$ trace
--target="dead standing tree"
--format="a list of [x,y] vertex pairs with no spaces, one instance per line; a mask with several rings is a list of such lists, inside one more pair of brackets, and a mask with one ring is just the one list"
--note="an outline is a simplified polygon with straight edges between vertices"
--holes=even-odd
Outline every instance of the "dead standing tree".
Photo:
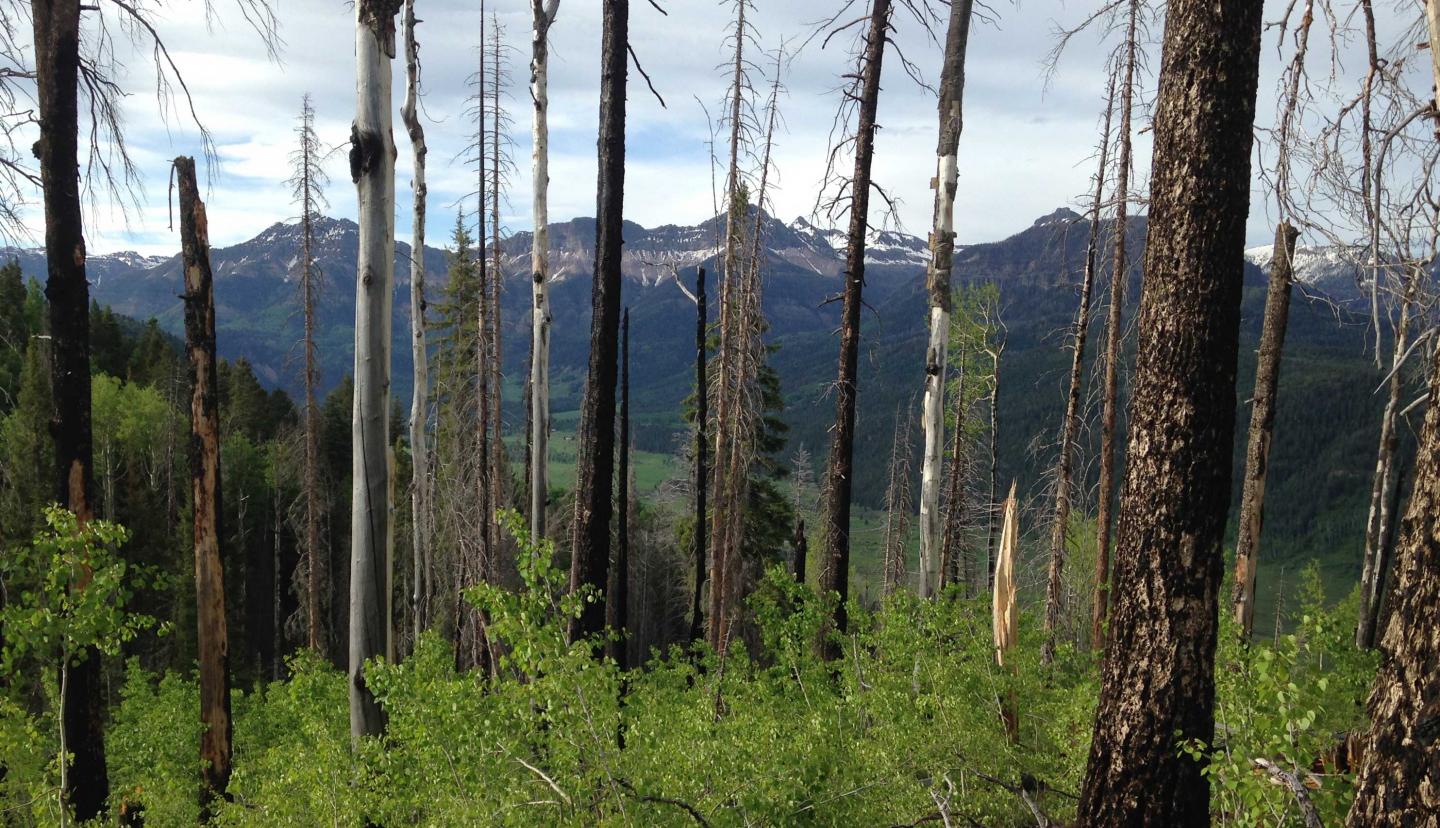
[[615,444],[615,396],[618,330],[620,313],[625,149],[625,130],[629,0],[604,0],[602,10],[601,87],[598,160],[596,243],[589,362],[578,437],[576,501],[572,535],[572,560],[569,585],[572,593],[588,587],[597,593],[571,625],[570,638],[577,641],[602,631],[605,619],[604,591],[608,581]]
[[199,196],[193,158],[181,157],[174,160],[180,205],[186,341],[192,391],[190,457],[195,569],[201,734],[200,741],[202,811],[206,811],[214,798],[225,797],[231,770],[231,716],[228,643],[222,558],[220,446],[213,282],[209,258],[208,226],[205,207]]
[[420,73],[419,45],[416,36],[415,0],[405,0],[403,18],[406,89],[401,115],[411,144],[413,164],[412,191],[413,199],[410,274],[410,304],[413,383],[409,428],[412,459],[411,490],[412,556],[411,614],[413,640],[417,642],[426,624],[428,604],[433,593],[433,567],[429,543],[431,538],[430,461],[427,430],[429,401],[428,353],[426,329],[425,259],[425,229],[427,198],[426,165],[428,149],[419,113]]
[[1121,498],[1113,621],[1106,646],[1099,706],[1078,813],[1081,825],[1209,825],[1209,787],[1201,763],[1178,752],[1177,742],[1193,739],[1209,744],[1214,738],[1214,669],[1223,535],[1229,503],[1239,317],[1262,16],[1259,4],[1237,0],[1172,0],[1167,9],[1156,114],[1149,243],[1146,250],[1127,469]]
[[548,173],[548,33],[558,14],[559,0],[531,0],[532,18],[531,96],[533,105],[532,141],[532,218],[533,226],[531,260],[532,294],[532,323],[529,442],[531,447],[528,490],[530,495],[530,522],[532,538],[546,538],[546,515],[548,504],[548,442],[550,426],[549,379],[549,348],[552,319],[549,298]]
[[706,339],[707,315],[706,270],[702,267],[697,269],[696,282],[696,392],[696,429],[693,476],[694,498],[694,521],[693,538],[695,565],[691,616],[690,641],[695,642],[703,638],[704,624],[702,607],[707,557],[707,533],[708,423],[707,347]]
[[350,167],[359,203],[359,248],[357,266],[353,420],[350,623],[348,675],[352,740],[380,734],[384,727],[384,714],[364,678],[364,664],[368,659],[393,656],[390,624],[392,464],[389,447],[390,354],[394,263],[395,151],[392,132],[392,62],[396,51],[395,18],[400,8],[400,0],[360,0],[356,6],[357,111],[351,134]]
[[929,335],[925,367],[925,386],[921,415],[924,434],[919,505],[920,537],[919,595],[923,598],[933,597],[944,581],[942,567],[944,526],[940,506],[941,467],[944,442],[944,395],[952,295],[951,278],[954,250],[954,206],[958,185],[958,145],[963,126],[962,108],[965,78],[964,69],[972,9],[972,0],[952,0],[939,91],[939,135],[937,145],[937,173],[931,183],[935,198],[926,281],[930,304]]
[[322,598],[326,577],[321,535],[325,507],[320,485],[319,471],[320,415],[318,397],[320,381],[316,348],[316,307],[324,276],[315,258],[315,220],[328,205],[323,190],[329,179],[320,163],[325,153],[314,128],[314,110],[308,92],[302,100],[302,110],[296,133],[299,145],[291,154],[293,172],[289,182],[293,199],[300,207],[301,252],[296,264],[303,322],[303,359],[304,389],[302,496],[304,500],[303,532],[305,549],[301,556],[301,567],[304,572],[304,610],[307,646],[315,653],[325,653],[327,648],[322,621],[325,616],[325,602]]

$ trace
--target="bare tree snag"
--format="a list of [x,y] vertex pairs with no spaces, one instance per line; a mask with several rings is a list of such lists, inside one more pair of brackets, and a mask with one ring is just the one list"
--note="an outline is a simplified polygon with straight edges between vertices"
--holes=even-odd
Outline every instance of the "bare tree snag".
[[487,515],[487,546],[490,551],[487,561],[486,579],[492,583],[497,580],[500,551],[502,547],[498,511],[505,499],[509,477],[502,432],[503,375],[502,358],[501,296],[504,284],[500,243],[501,228],[499,215],[502,181],[501,123],[504,117],[501,106],[501,91],[506,79],[502,51],[503,30],[492,13],[491,27],[490,108],[491,119],[490,164],[491,258],[488,302],[489,306],[488,371],[490,379],[489,470],[491,503]]
[[1440,530],[1440,355],[1439,351],[1431,365],[1426,415],[1420,438],[1411,498],[1399,532],[1390,602],[1392,608],[1380,645],[1383,660],[1368,702],[1371,724],[1356,783],[1356,795],[1346,823],[1350,826],[1401,825],[1434,826],[1440,810],[1440,766],[1435,759],[1440,750],[1440,672],[1434,668],[1440,657]]
[[707,313],[706,270],[702,267],[697,269],[696,284],[697,315],[696,320],[696,432],[693,476],[694,480],[694,530],[693,535],[695,570],[690,637],[691,641],[698,641],[703,637],[704,623],[702,604],[707,562],[707,505],[708,395],[706,339]]
[[549,348],[552,319],[549,297],[548,183],[548,33],[557,16],[559,0],[531,0],[532,20],[531,94],[533,106],[532,141],[532,220],[533,226],[531,260],[532,292],[532,326],[529,429],[530,443],[529,487],[531,534],[537,540],[546,537],[546,513],[548,502],[548,440],[550,427],[549,378]]
[[570,627],[573,641],[601,632],[604,625],[604,591],[608,580],[615,444],[615,395],[618,333],[620,309],[625,147],[626,80],[628,65],[628,0],[604,0],[602,10],[601,88],[598,150],[596,257],[594,272],[589,364],[578,438],[577,479],[570,582],[572,592],[587,586],[599,593]]
[[966,425],[967,403],[965,392],[966,365],[963,352],[957,355],[958,372],[956,398],[954,402],[955,416],[955,427],[951,443],[951,455],[947,471],[944,530],[940,571],[941,588],[957,583],[962,584],[968,596],[973,585],[967,571],[962,577],[962,568],[964,519],[964,494],[966,470],[966,460],[963,437]]
[[1260,4],[1241,0],[1172,0],[1167,10],[1156,112],[1151,202],[1125,478],[1117,534],[1114,612],[1105,652],[1100,700],[1078,814],[1079,825],[1209,826],[1209,785],[1200,762],[1179,754],[1177,743],[1194,739],[1210,744],[1214,736],[1214,665],[1224,529],[1229,502],[1239,318],[1262,17]]
[[[872,163],[883,55],[888,34],[891,9],[891,0],[873,0],[861,59],[858,98],[858,118],[854,140],[855,169],[849,185],[849,221],[837,383],[835,387],[836,414],[826,475],[824,521],[824,554],[820,590],[838,594],[834,623],[837,631],[844,633],[848,625],[846,604],[849,596],[850,527],[861,311]],[[829,637],[823,648],[826,658],[832,660],[840,654],[837,646]]]
[[430,463],[426,430],[429,386],[426,329],[425,265],[424,261],[427,190],[425,173],[428,150],[418,110],[420,78],[419,44],[415,36],[415,0],[405,0],[403,18],[406,67],[406,90],[401,116],[411,142],[413,165],[412,191],[413,195],[410,276],[410,305],[413,372],[414,376],[409,428],[412,458],[411,481],[412,525],[412,583],[411,608],[413,635],[417,642],[425,626],[426,609],[430,594],[431,575],[429,543],[430,533]]
[[1068,552],[1066,547],[1071,505],[1070,495],[1074,448],[1079,432],[1084,356],[1090,323],[1091,302],[1094,284],[1104,185],[1108,156],[1111,122],[1114,109],[1114,75],[1108,83],[1106,106],[1090,213],[1086,253],[1079,305],[1072,337],[1072,358],[1066,404],[1056,468],[1054,513],[1051,531],[1051,545],[1044,619],[1045,640],[1042,646],[1042,664],[1053,662],[1056,631],[1062,610],[1063,568]]
[[1110,580],[1111,527],[1115,485],[1115,462],[1118,422],[1118,382],[1126,285],[1129,273],[1127,263],[1129,178],[1132,161],[1132,114],[1135,96],[1139,0],[1130,0],[1120,86],[1118,91],[1120,120],[1117,137],[1118,145],[1114,199],[1116,205],[1112,228],[1113,255],[1104,358],[1102,420],[1097,518],[1096,589],[1092,610],[1092,646],[1098,650],[1104,647]]
[[963,126],[962,109],[964,85],[964,69],[972,6],[971,0],[951,2],[939,96],[939,134],[937,146],[937,173],[931,185],[935,191],[934,214],[930,238],[930,256],[926,277],[930,305],[929,341],[926,353],[924,393],[921,416],[924,436],[919,504],[920,542],[919,595],[930,599],[942,584],[941,563],[944,529],[940,506],[940,486],[944,436],[944,394],[952,296],[951,279],[954,249],[954,206],[958,185],[958,144]]
[[189,451],[193,505],[193,546],[195,562],[201,732],[200,746],[202,810],[216,797],[225,797],[231,770],[232,733],[228,643],[221,549],[221,484],[219,419],[216,368],[215,312],[206,211],[200,200],[193,158],[181,157],[174,160],[179,197],[184,285],[186,345],[190,368],[191,397],[191,437]]
[[1251,422],[1248,436],[1236,551],[1235,572],[1232,599],[1232,611],[1243,640],[1248,641],[1252,635],[1256,569],[1263,523],[1266,480],[1273,430],[1280,365],[1286,332],[1292,283],[1292,264],[1298,231],[1287,222],[1277,224],[1258,358]]
[[[93,518],[93,461],[88,288],[78,158],[78,92],[80,61],[79,0],[37,0],[31,4],[39,136],[35,146],[43,192],[47,275],[46,285],[51,341],[51,381],[55,413],[50,428],[55,450],[57,503],[76,514],[82,522]],[[64,796],[81,822],[101,816],[109,791],[105,752],[99,652],[91,649],[69,670],[61,700],[64,740],[74,757],[64,774]]]
[[617,524],[615,558],[611,571],[607,600],[607,624],[615,638],[609,641],[609,654],[622,671],[628,669],[629,609],[629,508],[630,486],[629,357],[629,309],[625,308],[622,319],[621,336],[619,423],[619,443],[617,469]]
[[349,161],[359,203],[359,248],[357,264],[353,418],[351,558],[348,672],[352,739],[381,734],[385,718],[364,678],[364,661],[387,654],[391,627],[388,613],[391,575],[386,565],[391,533],[389,435],[390,352],[394,262],[395,150],[391,125],[392,97],[391,61],[395,55],[395,19],[401,0],[360,0],[356,6],[357,113],[352,128]]

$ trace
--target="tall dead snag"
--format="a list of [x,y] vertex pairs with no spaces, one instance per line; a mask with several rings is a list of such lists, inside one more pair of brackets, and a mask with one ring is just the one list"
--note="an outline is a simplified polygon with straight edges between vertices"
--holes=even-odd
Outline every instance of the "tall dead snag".
[[427,434],[429,380],[426,329],[425,265],[424,260],[427,189],[425,173],[428,150],[418,110],[420,78],[419,44],[415,36],[415,0],[405,0],[403,21],[406,68],[406,90],[401,116],[411,143],[413,162],[412,192],[413,196],[410,274],[410,303],[412,354],[414,377],[409,428],[412,458],[411,493],[412,515],[412,578],[411,613],[414,638],[417,642],[425,625],[425,612],[431,592],[430,538],[430,467]]
[[1361,603],[1355,635],[1356,646],[1368,649],[1374,647],[1386,576],[1387,563],[1384,559],[1384,540],[1390,532],[1394,517],[1392,513],[1393,494],[1399,485],[1398,474],[1399,424],[1402,401],[1404,363],[1409,354],[1412,322],[1422,276],[1421,267],[1407,263],[1397,320],[1395,324],[1392,362],[1389,374],[1387,400],[1382,416],[1380,436],[1368,515],[1360,587]]
[[549,348],[552,319],[549,301],[548,180],[548,32],[558,13],[559,0],[531,0],[532,20],[531,94],[533,107],[532,138],[532,218],[533,226],[531,260],[532,292],[532,326],[529,429],[530,459],[529,471],[530,519],[532,537],[539,539],[546,537],[546,513],[548,502],[548,440],[550,428],[549,383]]
[[951,455],[946,474],[946,492],[940,570],[940,589],[958,583],[963,584],[967,598],[973,585],[968,572],[962,573],[962,560],[962,535],[964,528],[964,485],[967,465],[963,442],[968,402],[965,392],[966,363],[963,350],[955,355],[958,368],[954,406],[955,412],[955,426],[951,444]]
[[490,76],[491,114],[490,167],[491,257],[488,301],[488,372],[490,380],[489,469],[491,505],[488,514],[488,546],[490,553],[485,577],[492,582],[498,578],[498,567],[501,544],[501,535],[497,512],[505,498],[509,477],[502,434],[502,409],[503,395],[501,297],[504,285],[500,239],[501,234],[499,214],[503,179],[501,136],[502,125],[508,121],[501,105],[501,92],[507,78],[503,60],[503,29],[492,14],[490,49]]
[[615,557],[610,575],[607,599],[607,623],[614,638],[608,644],[609,654],[622,671],[628,669],[629,609],[629,517],[630,433],[629,410],[629,308],[623,312],[621,332],[620,384],[619,399],[619,444],[617,468],[617,522]]
[[193,505],[193,545],[195,561],[201,733],[200,756],[202,763],[201,807],[225,795],[231,770],[231,744],[232,734],[228,644],[221,549],[221,486],[218,393],[216,370],[215,314],[206,211],[199,195],[193,158],[181,157],[174,160],[179,197],[184,285],[186,348],[190,364],[191,402],[191,437],[189,451]]
[[911,444],[910,422],[897,407],[887,487],[884,499],[886,518],[883,543],[884,559],[883,594],[888,597],[905,579],[904,548],[909,529],[910,504]]
[[1260,4],[1241,0],[1173,0],[1168,6],[1156,109],[1151,202],[1127,461],[1118,527],[1114,614],[1106,647],[1097,717],[1078,813],[1080,825],[1209,825],[1209,788],[1201,763],[1178,753],[1179,741],[1213,742],[1214,668],[1223,537],[1229,501],[1239,317],[1262,16]]
[[390,588],[389,545],[391,533],[389,435],[390,354],[394,258],[395,152],[391,124],[392,97],[391,62],[395,54],[395,17],[400,7],[400,0],[361,0],[356,5],[357,110],[351,133],[350,166],[358,197],[359,250],[357,264],[353,418],[350,625],[348,673],[352,740],[380,734],[384,727],[383,714],[364,678],[364,661],[391,654],[389,603]]
[[315,339],[317,298],[323,276],[314,257],[314,221],[326,203],[322,188],[329,181],[319,161],[323,151],[314,127],[314,111],[308,92],[302,100],[302,112],[296,132],[300,144],[290,156],[294,169],[290,182],[293,199],[300,205],[301,251],[296,265],[303,319],[303,363],[305,395],[303,424],[304,454],[302,484],[304,501],[304,549],[302,560],[305,576],[305,609],[307,646],[315,653],[327,651],[322,621],[325,615],[322,591],[325,555],[321,550],[321,530],[324,499],[320,490],[319,469],[320,413],[318,401],[319,373]]
[[957,0],[951,3],[939,97],[939,130],[936,177],[932,182],[935,198],[926,281],[930,304],[929,335],[925,367],[925,387],[921,413],[924,436],[919,505],[920,537],[920,564],[919,593],[922,598],[933,597],[942,582],[941,564],[944,529],[940,506],[940,488],[944,433],[944,394],[951,307],[951,277],[954,248],[954,205],[958,184],[958,144],[963,125],[962,108],[964,85],[964,68],[973,0]]
[[[890,0],[873,0],[859,68],[858,87],[846,91],[857,99],[858,117],[854,140],[854,172],[849,187],[849,221],[837,383],[835,387],[836,411],[826,477],[823,537],[824,559],[820,583],[821,592],[836,592],[835,629],[843,634],[847,628],[847,603],[849,590],[851,493],[853,488],[853,462],[860,327],[872,161],[883,57],[892,8]],[[838,645],[829,638],[823,649],[828,660],[839,656]]]
[[[88,282],[86,276],[78,152],[78,90],[80,61],[79,0],[39,0],[31,4],[35,46],[34,59],[40,137],[35,146],[43,192],[47,270],[46,292],[51,338],[51,379],[54,409],[50,430],[54,442],[57,502],[77,515],[82,522],[93,518],[93,473]],[[65,743],[74,755],[65,777],[65,797],[80,822],[100,816],[109,793],[105,753],[99,652],[91,649],[71,667],[62,700]]]
[[627,60],[628,50],[628,0],[604,0],[602,11],[601,88],[598,148],[597,215],[589,365],[580,425],[570,587],[572,592],[588,586],[599,593],[598,600],[587,603],[571,627],[572,640],[602,632],[605,618],[603,592],[607,584],[610,550],[615,438],[615,392],[621,289]]
[[1045,638],[1042,647],[1042,663],[1049,664],[1053,661],[1056,631],[1062,610],[1063,568],[1068,552],[1066,547],[1071,505],[1070,495],[1074,448],[1079,434],[1081,397],[1084,383],[1084,355],[1089,332],[1091,304],[1096,266],[1104,185],[1108,156],[1110,131],[1114,105],[1114,78],[1112,74],[1107,90],[1107,100],[1091,204],[1085,262],[1075,326],[1072,332],[1072,358],[1066,404],[1056,467],[1054,512],[1052,526],[1044,621]]
[[1259,351],[1251,421],[1249,429],[1241,498],[1232,601],[1232,611],[1243,640],[1249,641],[1253,628],[1255,581],[1260,537],[1263,525],[1265,488],[1272,437],[1280,365],[1287,325],[1292,283],[1292,263],[1298,231],[1287,222],[1277,224]]
[[1102,419],[1097,518],[1096,588],[1092,609],[1092,647],[1099,649],[1104,646],[1110,582],[1111,525],[1115,483],[1115,464],[1119,400],[1118,382],[1125,297],[1128,274],[1127,258],[1129,178],[1132,161],[1132,114],[1135,95],[1139,0],[1129,0],[1122,67],[1120,71],[1118,145],[1114,198],[1116,206],[1111,230],[1113,247],[1109,304],[1107,315],[1104,360]]
[[707,314],[706,273],[702,266],[697,270],[696,283],[697,312],[696,321],[696,432],[693,476],[694,480],[694,530],[693,535],[695,570],[690,637],[692,641],[701,640],[704,628],[702,604],[707,558],[707,505],[708,395],[706,339]]
[[1380,645],[1383,660],[1368,703],[1371,722],[1367,748],[1358,771],[1356,796],[1346,823],[1354,828],[1378,825],[1433,825],[1440,810],[1440,767],[1434,759],[1440,748],[1440,673],[1434,666],[1440,658],[1440,530],[1440,355],[1438,351],[1430,369],[1428,404],[1417,455],[1412,493],[1401,527],[1389,600],[1391,610]]

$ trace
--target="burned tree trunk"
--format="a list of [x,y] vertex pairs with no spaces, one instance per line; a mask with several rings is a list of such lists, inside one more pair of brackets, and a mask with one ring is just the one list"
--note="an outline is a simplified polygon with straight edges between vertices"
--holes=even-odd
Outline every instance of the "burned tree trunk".
[[707,560],[707,504],[708,396],[706,340],[707,304],[705,269],[701,267],[697,270],[696,285],[697,308],[696,327],[696,432],[694,466],[694,538],[695,572],[690,635],[691,641],[698,641],[703,637],[704,625],[702,606]]
[[[31,4],[35,46],[34,61],[40,137],[35,146],[43,192],[47,270],[46,297],[48,303],[51,344],[51,379],[54,409],[50,432],[54,442],[57,502],[77,515],[82,522],[93,518],[93,466],[88,283],[86,277],[78,151],[79,16],[79,0],[37,0]],[[80,822],[100,816],[109,793],[105,753],[99,652],[92,650],[69,671],[61,702],[65,743],[74,757],[65,775],[65,797]]]
[[[849,221],[836,397],[836,416],[827,468],[823,536],[824,559],[820,583],[820,591],[837,593],[834,626],[842,634],[847,628],[847,602],[849,594],[850,528],[860,328],[871,173],[883,55],[889,28],[891,0],[872,0],[858,83],[858,119],[854,140],[855,166],[850,186]],[[839,650],[829,638],[823,649],[828,660],[838,657]]]
[[1128,275],[1127,262],[1129,177],[1132,160],[1132,115],[1134,100],[1139,0],[1130,0],[1119,99],[1120,114],[1115,193],[1116,210],[1112,226],[1113,255],[1104,362],[1103,401],[1097,519],[1096,589],[1092,610],[1092,648],[1103,649],[1110,587],[1110,563],[1112,510],[1115,486],[1115,463],[1119,398],[1118,380],[1123,332],[1123,314]]
[[570,588],[572,592],[587,586],[599,593],[596,600],[587,604],[571,627],[572,641],[602,631],[604,624],[604,591],[608,580],[615,444],[615,395],[618,333],[620,309],[625,147],[626,80],[628,55],[628,0],[604,0],[602,10],[601,90],[598,154],[596,261],[594,271],[589,365],[578,439],[577,477]]
[[352,740],[380,734],[384,727],[384,716],[364,677],[365,660],[391,655],[389,604],[390,585],[389,554],[391,532],[389,434],[390,354],[394,260],[395,150],[391,128],[392,86],[390,62],[395,54],[395,20],[400,0],[361,0],[356,4],[357,112],[352,128],[349,162],[359,201],[359,248],[357,264],[353,416],[351,558],[348,670]]
[[1106,647],[1098,711],[1078,813],[1080,825],[1209,825],[1209,786],[1201,763],[1178,752],[1177,744],[1186,740],[1214,741],[1214,669],[1223,537],[1229,501],[1239,317],[1262,16],[1260,4],[1238,0],[1172,0],[1168,7],[1156,110],[1152,193],[1127,460],[1118,525],[1114,617]]
[[500,551],[502,547],[497,511],[506,501],[509,478],[502,432],[503,377],[502,352],[501,299],[504,283],[500,244],[501,156],[501,90],[505,80],[502,49],[502,28],[492,14],[491,39],[491,184],[489,193],[491,214],[491,273],[488,298],[490,403],[490,429],[489,469],[491,505],[487,515],[489,556],[487,562],[486,579],[492,583],[498,580]]
[[426,426],[428,406],[428,353],[426,339],[426,313],[424,252],[427,191],[425,174],[428,149],[418,110],[420,75],[419,46],[415,36],[415,0],[405,0],[403,24],[406,67],[406,92],[401,114],[411,143],[414,167],[412,185],[413,193],[410,302],[413,378],[413,387],[409,429],[412,458],[411,483],[412,525],[412,631],[416,643],[425,627],[425,615],[431,595],[429,470],[430,466]]
[[1440,530],[1440,355],[1439,351],[1431,367],[1426,416],[1421,433],[1411,497],[1400,529],[1390,599],[1391,611],[1380,645],[1383,660],[1367,705],[1372,723],[1367,739],[1368,747],[1359,768],[1356,796],[1346,823],[1354,827],[1381,825],[1433,825],[1440,810],[1440,765],[1435,760],[1440,747],[1440,673],[1434,668],[1440,657]]
[[1107,103],[1090,214],[1087,244],[1080,298],[1072,340],[1072,358],[1067,398],[1056,468],[1054,515],[1051,530],[1051,545],[1044,619],[1045,640],[1042,646],[1042,662],[1048,664],[1053,661],[1056,631],[1062,610],[1063,568],[1068,552],[1066,548],[1071,501],[1070,496],[1074,448],[1079,433],[1084,354],[1089,332],[1091,303],[1095,274],[1105,173],[1108,158],[1109,138],[1114,100],[1113,75],[1107,93]]
[[530,523],[532,536],[537,540],[546,537],[546,514],[548,502],[548,441],[550,426],[549,381],[549,348],[552,319],[549,300],[548,185],[548,32],[557,15],[559,0],[531,0],[533,23],[531,73],[531,95],[533,104],[532,149],[532,216],[533,226],[531,260],[532,290],[532,325],[529,436],[529,469]]
[[1272,437],[1280,365],[1286,332],[1292,283],[1292,263],[1298,231],[1287,222],[1277,224],[1259,351],[1251,421],[1248,438],[1239,521],[1232,603],[1233,615],[1243,640],[1249,641],[1253,627],[1255,581],[1260,537],[1263,525],[1265,488]]
[[937,149],[937,174],[931,185],[935,191],[934,213],[930,238],[930,257],[926,278],[930,304],[929,335],[925,367],[926,376],[921,415],[924,435],[919,503],[920,543],[919,595],[923,598],[931,598],[942,584],[941,564],[944,529],[940,506],[940,484],[944,437],[944,395],[951,308],[951,277],[954,249],[954,205],[958,184],[958,144],[963,125],[962,112],[965,64],[972,5],[971,0],[958,0],[951,5],[939,99],[939,135]]
[[193,158],[175,158],[181,220],[182,255],[184,270],[186,348],[190,363],[191,401],[191,435],[189,455],[193,506],[193,544],[195,563],[201,733],[200,748],[202,771],[201,803],[204,808],[215,797],[225,797],[231,770],[231,744],[232,734],[228,644],[221,549],[221,493],[220,446],[213,285],[209,256],[208,229],[205,207],[199,196]]
[[619,413],[619,443],[617,469],[618,492],[616,497],[617,511],[616,549],[607,596],[607,624],[616,638],[608,643],[609,654],[622,671],[628,669],[629,607],[629,484],[630,434],[629,411],[629,312],[628,307],[623,314],[621,332],[620,392]]

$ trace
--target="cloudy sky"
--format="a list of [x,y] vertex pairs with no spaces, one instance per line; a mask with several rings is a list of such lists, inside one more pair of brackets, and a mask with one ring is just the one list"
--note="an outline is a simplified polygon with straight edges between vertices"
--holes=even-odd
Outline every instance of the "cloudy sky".
[[[215,19],[207,23],[202,2],[159,3],[157,25],[188,85],[199,117],[212,132],[221,157],[207,191],[213,245],[239,242],[296,213],[285,186],[302,94],[313,95],[321,140],[340,146],[347,138],[354,105],[353,8],[340,0],[277,0],[283,47],[273,61],[230,0],[214,0]],[[962,243],[1004,238],[1060,205],[1078,206],[1091,172],[1105,78],[1104,59],[1112,45],[1097,32],[1078,35],[1047,82],[1046,57],[1055,45],[1057,27],[1073,26],[1091,13],[1098,2],[995,2],[992,16],[971,28],[956,226]],[[728,5],[716,0],[660,0],[667,17],[642,0],[633,0],[631,43],[668,105],[663,109],[631,71],[625,217],[646,226],[699,221],[713,212],[706,115],[720,111],[726,83]],[[459,158],[474,129],[464,116],[467,77],[474,71],[480,19],[478,1],[419,0],[426,128],[430,144],[430,242],[443,243],[473,176]],[[200,154],[197,130],[173,113],[163,118],[157,104],[149,42],[130,45],[116,28],[129,145],[145,179],[140,208],[127,218],[114,208],[98,207],[87,230],[91,251],[173,252],[178,241],[167,227],[167,162],[177,154]],[[551,40],[551,219],[593,215],[600,27],[598,0],[563,0]],[[774,151],[780,182],[773,196],[776,214],[788,220],[813,209],[849,42],[842,36],[823,48],[812,39],[784,73],[783,127]],[[899,219],[904,229],[922,235],[928,228],[935,125],[934,96],[907,77],[893,54],[886,60],[875,178],[900,200]],[[529,0],[487,0],[510,45],[512,148],[520,172],[501,217],[507,231],[529,228]],[[840,4],[835,0],[755,0],[762,48],[797,45]],[[903,11],[896,19],[900,47],[931,81],[937,76],[941,51]],[[342,147],[327,164],[332,215],[354,217],[355,199]],[[408,238],[409,151],[397,118],[399,202],[396,228]],[[1267,34],[1259,122],[1269,124],[1279,61]],[[1268,242],[1272,217],[1258,197],[1251,212],[1250,243]],[[1135,146],[1138,178],[1144,181],[1151,151],[1146,132]],[[398,109],[405,67],[394,65]],[[1156,82],[1148,71],[1143,84],[1148,101]],[[1267,20],[1280,4],[1268,2]]]

